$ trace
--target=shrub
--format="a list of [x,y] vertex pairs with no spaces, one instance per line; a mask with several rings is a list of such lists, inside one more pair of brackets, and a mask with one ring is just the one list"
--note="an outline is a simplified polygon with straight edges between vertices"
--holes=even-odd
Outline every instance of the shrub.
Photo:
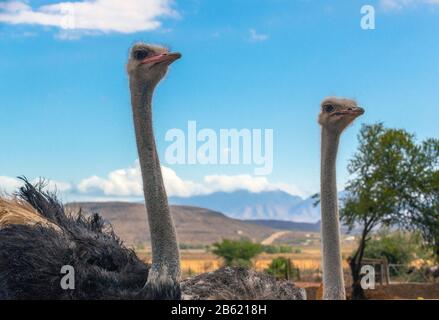
[[293,252],[293,248],[291,246],[285,245],[275,246],[277,245],[267,245],[263,246],[263,252],[270,254],[287,253],[291,253]]
[[280,257],[273,259],[271,263],[266,270],[266,272],[272,275],[278,279],[299,279],[300,277],[299,270],[294,265],[291,261],[290,259],[283,257]]
[[205,250],[207,249],[205,245],[201,244],[194,244],[180,243],[179,246],[180,249],[183,250],[187,250],[194,249],[198,250],[205,249]]
[[239,240],[237,241],[225,239],[220,243],[213,244],[213,248],[212,252],[216,255],[221,257],[224,259],[225,265],[230,266],[251,266],[251,259],[253,258],[262,252],[262,247],[260,244],[254,243],[249,240]]

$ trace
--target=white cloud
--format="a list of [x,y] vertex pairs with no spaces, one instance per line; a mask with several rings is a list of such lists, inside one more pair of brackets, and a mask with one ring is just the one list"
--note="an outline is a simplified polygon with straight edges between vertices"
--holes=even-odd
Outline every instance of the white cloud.
[[[94,176],[85,179],[80,182],[77,187],[77,192],[84,194],[100,195],[111,197],[132,197],[134,198],[143,196],[143,191],[141,173],[139,163],[137,160],[132,167],[116,170],[109,173],[106,178]],[[195,183],[191,181],[181,179],[174,170],[166,167],[162,167],[162,172],[167,192],[169,196],[178,196],[185,197],[197,194],[202,194],[206,192],[206,190],[203,185]]]
[[140,182],[140,169],[137,162],[136,165],[132,167],[124,169],[121,169],[110,172],[106,178],[95,176],[90,177],[83,180],[77,185],[77,189],[80,193],[101,194],[107,196],[118,196],[125,197],[127,196],[138,197],[142,195],[142,186]]
[[[189,180],[185,180],[178,176],[176,172],[168,167],[162,166],[162,172],[164,181],[168,196],[190,197],[191,196],[208,194],[221,191],[228,192],[232,192],[238,190],[247,190],[251,192],[256,192],[281,190],[294,195],[305,195],[297,187],[284,183],[270,183],[266,177],[256,177],[249,175],[211,175],[205,176],[201,182],[196,182]],[[109,197],[137,197],[141,198],[143,194],[141,174],[138,160],[132,167],[116,170],[109,173],[106,178],[94,176],[83,180],[77,185],[77,191],[82,194],[101,195]]]
[[269,35],[265,34],[259,34],[255,29],[251,29],[249,30],[250,34],[250,39],[251,41],[255,41],[259,42],[261,41],[265,41],[269,39]]
[[22,184],[19,179],[4,176],[0,176],[0,193],[5,193],[10,194],[16,191]]
[[0,4],[0,22],[11,24],[25,24],[55,27],[65,30],[74,31],[89,31],[129,33],[154,30],[161,26],[159,19],[165,17],[170,16],[174,17],[178,15],[173,8],[173,0],[87,0],[72,2],[59,2],[54,4],[44,5],[37,8],[33,8],[24,0],[19,1],[10,1]]
[[[45,188],[47,190],[52,192],[61,193],[65,193],[71,191],[73,188],[72,184],[65,182],[53,180],[44,180]],[[33,182],[31,183],[36,183],[41,179],[35,179],[31,181]]]
[[228,192],[232,192],[238,190],[247,190],[256,193],[266,191],[282,190],[293,195],[303,196],[304,194],[295,186],[284,183],[270,183],[266,177],[256,177],[249,175],[235,175],[231,176],[227,175],[210,175],[203,178],[203,183],[209,191],[207,192],[209,193],[221,191]]
[[165,187],[169,196],[189,197],[193,195],[197,195],[210,193],[208,189],[202,184],[194,182],[190,180],[184,180],[177,175],[175,171],[167,167],[162,166],[162,171]]
[[383,8],[389,10],[401,9],[404,5],[405,6],[411,2],[413,1],[411,0],[380,0],[380,3]]
[[400,10],[406,7],[412,6],[429,4],[430,5],[439,4],[439,0],[380,0],[380,4],[384,9],[389,10]]
[[[126,201],[143,199],[143,190],[141,174],[139,163],[137,160],[133,166],[112,171],[105,177],[92,176],[81,180],[78,184],[74,185],[70,183],[52,180],[47,180],[47,190],[56,191],[72,200],[76,199],[89,200],[122,200]],[[290,194],[304,197],[307,195],[296,186],[284,183],[272,183],[265,177],[257,177],[249,175],[208,175],[203,178],[201,182],[196,182],[189,180],[182,179],[175,171],[168,167],[162,166],[162,172],[164,181],[168,196],[188,197],[193,196],[210,194],[216,192],[231,192],[239,190],[246,190],[256,193],[266,191],[273,191],[280,190]],[[2,176],[0,176],[0,190],[8,193],[12,193],[18,189],[23,183],[18,179]],[[33,179],[32,182],[37,182],[39,179]]]
[[[4,193],[11,194],[17,191],[19,187],[23,186],[23,181],[17,178],[13,178],[4,176],[0,176],[0,192]],[[53,192],[63,193],[68,192],[74,187],[69,183],[53,180],[44,180],[45,185],[47,190]],[[33,183],[36,183],[41,180],[38,178],[36,178],[30,181]]]

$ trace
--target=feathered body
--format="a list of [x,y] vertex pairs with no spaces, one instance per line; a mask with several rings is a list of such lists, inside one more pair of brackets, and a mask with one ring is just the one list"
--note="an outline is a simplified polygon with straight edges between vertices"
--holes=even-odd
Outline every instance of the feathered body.
[[[224,268],[183,281],[181,290],[179,285],[154,287],[145,284],[151,266],[141,261],[133,251],[126,248],[107,223],[97,214],[86,217],[79,212],[70,214],[52,193],[43,191],[42,184],[33,185],[26,181],[14,200],[0,200],[0,300],[33,299],[55,300],[62,299],[87,300],[108,299],[180,299],[182,295],[184,299],[244,299],[249,300],[276,299],[299,300],[306,299],[305,291],[286,281],[277,281],[270,275],[245,268]],[[61,281],[65,274],[61,273],[61,268],[66,265],[72,266],[75,271],[75,290],[64,290],[61,286]]]
[[[33,223],[0,224],[0,299],[180,299],[180,289],[178,285],[165,288],[145,287],[149,269],[149,265],[140,260],[133,251],[125,247],[109,225],[96,213],[87,218],[80,213],[70,215],[53,194],[43,191],[41,183],[35,186],[25,180],[25,186],[20,189],[17,201],[23,209],[23,217],[34,218]],[[65,274],[61,273],[61,268],[66,265],[73,266],[75,273],[75,290],[64,290],[61,286],[61,281]],[[12,205],[4,201],[0,203],[0,219],[15,216],[15,221],[19,220],[19,212],[11,212]]]

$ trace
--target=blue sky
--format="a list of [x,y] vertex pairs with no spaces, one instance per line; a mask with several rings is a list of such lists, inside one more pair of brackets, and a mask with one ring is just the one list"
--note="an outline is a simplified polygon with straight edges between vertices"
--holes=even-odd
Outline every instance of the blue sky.
[[[419,0],[380,0],[367,2],[376,8],[376,30],[362,30],[360,26],[362,1],[229,0],[225,1],[190,0],[172,2],[167,0],[133,0],[130,5],[111,0],[75,1],[99,9],[109,3],[107,9],[88,15],[77,7],[81,19],[73,30],[63,30],[54,16],[60,1],[0,1],[0,76],[1,126],[0,187],[9,191],[15,187],[15,176],[44,177],[56,181],[68,200],[87,198],[140,197],[138,172],[125,65],[129,47],[138,40],[166,45],[183,53],[183,59],[175,63],[156,92],[154,104],[154,123],[161,158],[170,144],[163,139],[167,130],[174,128],[186,129],[188,120],[195,120],[200,128],[274,129],[274,170],[268,177],[253,177],[254,166],[165,165],[168,192],[172,195],[188,195],[200,192],[246,188],[251,190],[282,189],[305,196],[318,191],[320,131],[316,121],[320,101],[329,94],[355,98],[366,110],[366,115],[346,131],[342,141],[338,166],[340,189],[347,179],[346,164],[356,148],[356,136],[362,123],[384,122],[387,126],[403,128],[416,134],[419,139],[439,136],[437,109],[439,98],[439,43],[436,38],[439,28],[439,2]],[[118,12],[145,12],[138,21],[128,14],[118,17]]]

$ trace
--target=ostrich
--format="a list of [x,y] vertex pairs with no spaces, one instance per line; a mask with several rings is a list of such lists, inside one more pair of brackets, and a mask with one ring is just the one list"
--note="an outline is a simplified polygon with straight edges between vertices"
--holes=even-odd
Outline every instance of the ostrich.
[[[178,53],[169,53],[167,49],[140,43],[132,47],[127,67],[130,81],[131,98],[136,138],[142,174],[145,199],[150,227],[153,257],[151,266],[144,264],[132,251],[125,248],[117,236],[106,225],[98,214],[87,218],[80,214],[76,216],[68,214],[54,195],[44,191],[42,184],[33,185],[26,180],[15,202],[2,200],[0,206],[0,299],[30,299],[34,298],[53,299],[129,299],[180,299],[181,295],[179,282],[180,272],[180,263],[178,246],[173,222],[170,214],[153,133],[151,105],[154,89],[166,73],[170,64],[182,56]],[[60,285],[60,269],[67,264],[75,269],[75,290],[63,290]]]
[[[69,213],[53,193],[46,191],[42,182],[35,185],[24,179],[24,186],[19,189],[16,199],[10,200],[0,199],[0,299],[179,299],[190,299],[306,299],[305,291],[288,282],[277,281],[271,276],[248,269],[226,267],[211,273],[203,274],[180,283],[180,261],[175,229],[170,212],[153,135],[151,103],[155,87],[165,75],[169,65],[181,56],[177,53],[170,53],[165,48],[139,43],[132,47],[127,67],[136,137],[143,181],[144,193],[151,235],[152,255],[152,265],[146,264],[137,257],[134,251],[127,249],[121,242],[110,226],[97,213],[87,217],[81,213]],[[59,284],[63,276],[60,271],[64,265],[73,266],[75,271],[75,290],[63,290]]]
[[152,124],[152,100],[155,87],[165,75],[170,64],[181,57],[181,53],[169,53],[167,49],[140,43],[133,46],[127,67],[131,94],[131,100],[137,146],[143,182],[144,195],[151,233],[152,257],[152,263],[147,282],[147,287],[152,287],[154,291],[160,291],[160,287],[178,287],[180,275],[180,257],[174,224],[171,216],[166,192],[163,181],[158,153],[157,153]]
[[347,99],[331,98],[326,98],[321,105],[321,110],[318,121],[322,128],[321,135],[321,203],[323,270],[323,299],[328,300],[342,300],[346,299],[345,289],[343,277],[340,236],[340,232],[336,178],[336,161],[339,142],[342,133],[357,117],[361,116],[364,112],[363,108],[358,107],[355,101]]

